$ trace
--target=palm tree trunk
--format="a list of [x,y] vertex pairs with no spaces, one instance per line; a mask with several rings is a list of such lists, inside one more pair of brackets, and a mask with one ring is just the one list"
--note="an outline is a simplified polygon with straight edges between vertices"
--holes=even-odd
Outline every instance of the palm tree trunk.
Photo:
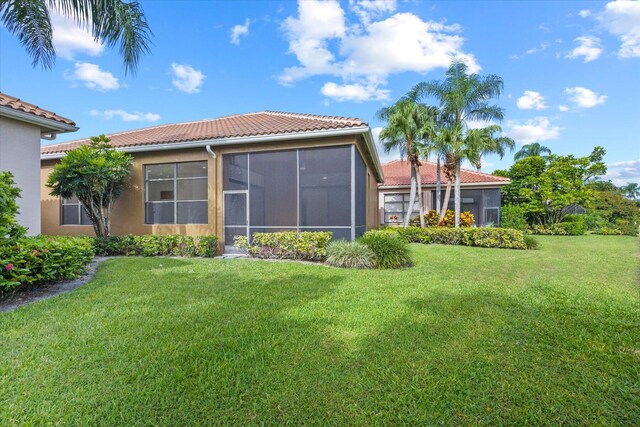
[[409,226],[410,217],[413,212],[413,207],[415,203],[416,189],[416,173],[415,169],[412,164],[411,171],[411,179],[410,194],[410,198],[409,207],[407,211],[404,223],[405,228]]
[[436,174],[436,213],[439,215],[441,212],[441,167],[440,158],[438,155],[437,159]]
[[450,198],[451,190],[452,183],[448,179],[446,188],[445,195],[441,208],[439,224],[443,221],[447,211]]
[[419,208],[420,226],[421,228],[425,228],[424,208],[423,203],[422,191],[421,178],[418,164],[414,165],[417,181],[417,192]]
[[460,223],[461,199],[461,193],[460,189],[461,179],[461,163],[460,165],[461,160],[456,161],[455,176],[455,192],[454,196],[455,210],[455,227],[459,229]]

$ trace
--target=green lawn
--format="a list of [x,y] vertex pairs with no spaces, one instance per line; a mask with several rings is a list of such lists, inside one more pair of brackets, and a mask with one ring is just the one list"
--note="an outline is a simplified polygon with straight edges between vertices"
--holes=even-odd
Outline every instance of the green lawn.
[[540,251],[521,251],[464,247],[412,245],[417,267],[399,271],[350,271],[319,266],[246,260],[120,259],[106,262],[92,283],[76,291],[0,315],[0,425],[170,425],[174,426],[222,424],[505,424],[640,425],[640,299],[638,283],[638,238],[611,236],[579,237],[540,237]]

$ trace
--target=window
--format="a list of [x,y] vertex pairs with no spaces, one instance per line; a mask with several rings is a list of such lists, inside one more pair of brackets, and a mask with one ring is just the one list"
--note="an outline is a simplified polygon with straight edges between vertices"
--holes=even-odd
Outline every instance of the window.
[[75,197],[67,199],[61,199],[61,221],[62,225],[92,225],[92,222],[89,218],[81,202]]
[[181,163],[145,165],[145,224],[208,224],[208,192],[207,161]]
[[[385,223],[390,224],[396,223],[400,224],[404,223],[409,208],[410,198],[410,193],[398,193],[396,194],[384,194],[384,219]],[[414,204],[414,208],[412,211],[411,216],[419,216],[419,207],[417,195]]]

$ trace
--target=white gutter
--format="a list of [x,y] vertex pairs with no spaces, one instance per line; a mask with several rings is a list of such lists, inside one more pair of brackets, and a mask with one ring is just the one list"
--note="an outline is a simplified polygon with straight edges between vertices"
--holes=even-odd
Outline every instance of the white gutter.
[[45,139],[52,139],[56,137],[52,134],[66,132],[74,132],[78,130],[78,127],[39,116],[29,113],[4,106],[0,106],[0,116],[4,116],[34,124],[48,129],[49,131],[42,132],[42,137]]
[[[360,126],[348,128],[282,134],[224,138],[172,143],[160,144],[155,144],[117,148],[117,150],[132,153],[197,148],[207,147],[207,151],[211,150],[211,147],[220,147],[231,145],[251,144],[269,142],[275,142],[299,139],[310,139],[322,137],[326,137],[362,134],[373,159],[376,172],[379,176],[379,181],[383,180],[383,175],[378,156],[369,126]],[[41,155],[41,160],[58,159],[64,157],[66,153],[51,153]]]

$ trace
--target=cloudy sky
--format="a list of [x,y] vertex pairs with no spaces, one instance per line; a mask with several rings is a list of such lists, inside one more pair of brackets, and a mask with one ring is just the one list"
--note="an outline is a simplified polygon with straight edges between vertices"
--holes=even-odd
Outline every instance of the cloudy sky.
[[[521,145],[538,140],[556,153],[586,155],[598,144],[607,148],[608,177],[619,183],[640,180],[640,1],[588,2],[438,2],[414,0],[277,1],[141,1],[154,35],[152,53],[143,58],[137,76],[125,76],[118,52],[95,42],[84,30],[57,16],[53,17],[58,60],[52,71],[31,67],[31,61],[13,36],[0,27],[0,90],[74,119],[81,128],[76,134],[59,136],[59,141],[167,123],[195,120],[264,109],[357,117],[367,120],[376,134],[382,124],[375,121],[375,111],[395,101],[418,82],[440,78],[453,57],[463,58],[474,72],[500,75],[505,80],[505,93],[498,102],[507,110],[503,130]],[[483,169],[488,172],[512,164],[512,158],[487,157]],[[382,154],[384,160],[396,157],[397,153]]]

